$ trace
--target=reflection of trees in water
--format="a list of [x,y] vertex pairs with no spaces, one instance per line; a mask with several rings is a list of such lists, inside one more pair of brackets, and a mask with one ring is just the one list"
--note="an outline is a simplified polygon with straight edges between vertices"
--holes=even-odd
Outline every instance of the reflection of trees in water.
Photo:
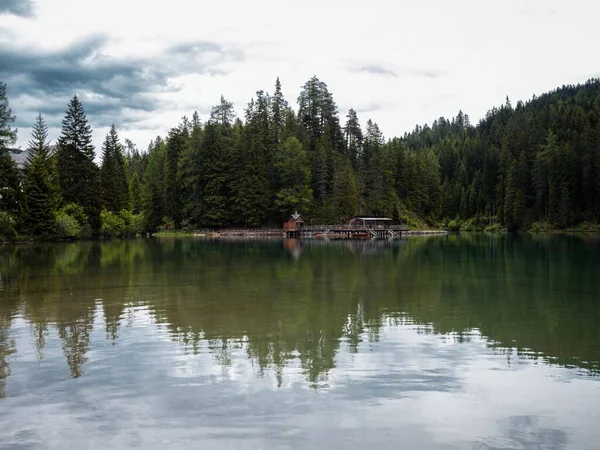
[[503,435],[498,444],[494,443],[495,439],[487,438],[488,442],[482,442],[475,446],[476,449],[495,450],[510,448],[557,450],[562,450],[567,448],[568,442],[568,436],[565,431],[555,428],[546,427],[540,424],[540,418],[533,416],[528,416],[511,416],[504,422],[502,431]]
[[16,350],[15,342],[10,337],[9,331],[10,329],[10,323],[4,319],[0,317],[0,398],[4,398],[5,394],[6,380],[10,375],[10,369],[8,359]]
[[12,299],[12,305],[1,309],[3,317],[10,317],[18,308],[30,324],[41,359],[49,326],[56,326],[72,376],[81,376],[89,347],[97,298],[102,305],[107,339],[118,342],[119,328],[125,324],[135,305],[145,305],[158,323],[167,327],[172,338],[195,355],[205,346],[223,368],[231,364],[234,352],[242,347],[261,373],[272,369],[281,385],[285,366],[296,359],[312,385],[325,382],[343,342],[351,353],[358,353],[365,342],[377,342],[385,325],[408,323],[427,324],[420,332],[436,333],[466,343],[477,329],[499,351],[516,348],[517,355],[566,365],[575,364],[591,372],[598,371],[600,331],[597,326],[599,287],[591,275],[597,263],[597,244],[576,239],[473,235],[458,237],[453,235],[395,241],[357,242],[297,241],[291,246],[280,241],[233,242],[185,240],[143,240],[8,248],[0,254],[1,299]]

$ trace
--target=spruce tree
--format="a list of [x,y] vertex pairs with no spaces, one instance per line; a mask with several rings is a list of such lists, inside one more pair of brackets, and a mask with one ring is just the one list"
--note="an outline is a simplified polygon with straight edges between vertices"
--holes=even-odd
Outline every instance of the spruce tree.
[[17,141],[17,130],[10,127],[16,118],[12,113],[7,96],[5,83],[0,82],[0,211],[10,212],[15,211],[18,207],[19,181],[19,174],[16,166],[7,149]]
[[129,209],[129,188],[126,175],[125,161],[122,147],[114,123],[105,139],[103,146],[102,163],[100,171],[102,190],[102,201],[103,207],[110,211],[117,213],[125,209]]
[[273,142],[276,149],[282,142],[282,135],[285,123],[285,117],[288,106],[287,102],[284,98],[281,88],[281,84],[278,76],[275,85],[275,91],[271,102],[272,114],[272,126]]
[[256,103],[252,102],[248,109],[248,122],[242,135],[246,141],[241,145],[234,147],[238,153],[235,158],[236,164],[235,170],[236,176],[234,182],[234,197],[233,202],[237,213],[243,220],[243,225],[255,227],[265,222],[270,205],[271,197],[270,186],[268,175],[273,169],[273,145],[271,137],[268,104],[268,96],[261,91],[257,91]]
[[28,153],[24,168],[25,176],[23,185],[24,205],[23,210],[25,226],[30,234],[47,238],[54,234],[55,226],[55,214],[59,207],[61,201],[55,164],[51,154],[48,139],[48,128],[41,114],[39,114],[32,132],[32,138],[29,142]]
[[190,223],[196,225],[200,225],[201,211],[201,191],[202,187],[201,182],[202,160],[201,146],[202,144],[202,126],[197,112],[194,112],[192,119],[192,125],[189,142],[181,155],[178,166],[178,173],[181,190],[181,196],[183,207],[183,217]]
[[346,117],[347,119],[346,124],[343,130],[344,132],[346,144],[346,157],[356,171],[359,167],[358,162],[362,152],[363,138],[362,132],[356,111],[351,108]]
[[200,195],[201,203],[201,225],[208,227],[220,227],[231,223],[230,187],[232,179],[230,151],[233,143],[232,128],[229,124],[221,124],[212,119],[205,126],[203,132],[200,158],[202,162],[200,175],[201,185]]
[[166,146],[163,140],[158,136],[155,141],[150,145],[148,153],[148,163],[144,175],[144,180],[142,190],[142,198],[145,232],[154,233],[161,225],[163,220],[165,207],[164,196],[164,171],[166,150]]
[[62,130],[58,142],[58,146],[56,154],[59,183],[64,203],[74,203],[82,206],[88,218],[90,227],[97,232],[100,228],[101,189],[99,170],[94,161],[94,147],[92,143],[92,130],[88,122],[83,106],[76,95],[71,100],[62,123]]
[[11,125],[16,119],[9,105],[6,88],[7,88],[6,83],[0,81],[0,149],[6,149],[15,143],[17,139],[17,130],[12,128]]
[[131,209],[134,214],[139,214],[142,209],[142,203],[141,188],[139,178],[137,172],[134,173],[129,184],[130,201]]
[[294,211],[300,211],[303,215],[307,213],[313,197],[313,193],[311,187],[311,175],[306,152],[299,140],[295,137],[289,137],[282,145],[281,151],[277,153],[276,164],[275,162],[280,189],[277,192],[275,198],[275,206],[280,215],[278,219],[283,219]]
[[185,152],[188,145],[189,133],[186,121],[186,119],[179,127],[171,129],[167,138],[165,166],[164,171],[164,186],[165,212],[166,216],[174,222],[175,228],[180,228],[183,217],[183,206],[181,179],[178,172],[179,160]]

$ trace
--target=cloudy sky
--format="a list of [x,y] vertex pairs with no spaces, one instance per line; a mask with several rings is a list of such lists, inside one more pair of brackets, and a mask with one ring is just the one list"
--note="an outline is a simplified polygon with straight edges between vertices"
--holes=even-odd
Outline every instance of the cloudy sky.
[[36,113],[42,111],[51,127],[51,139],[58,137],[60,123],[70,97],[76,92],[83,102],[94,130],[94,144],[100,146],[109,125],[114,122],[123,137],[128,137],[144,149],[152,137],[165,132],[196,109],[204,119],[221,94],[233,102],[239,115],[256,90],[271,92],[277,75],[281,79],[285,97],[295,106],[301,86],[314,74],[327,83],[337,102],[342,119],[349,107],[356,109],[363,125],[369,117],[381,125],[386,138],[401,134],[419,124],[430,123],[439,116],[453,117],[460,108],[476,122],[492,106],[502,104],[507,94],[514,103],[564,84],[583,82],[600,74],[596,56],[600,33],[600,2],[593,0],[512,0],[500,1],[462,0],[399,1],[385,0],[306,0],[299,2],[272,0],[205,2],[186,0],[153,1],[131,0],[0,0],[0,80],[7,82],[9,99],[19,127],[19,145],[25,148]]

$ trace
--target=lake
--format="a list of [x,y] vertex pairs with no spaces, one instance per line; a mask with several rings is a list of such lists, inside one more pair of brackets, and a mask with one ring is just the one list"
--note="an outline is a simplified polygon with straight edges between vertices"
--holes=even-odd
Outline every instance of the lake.
[[184,449],[191,448],[214,449],[597,449],[600,444],[600,238],[592,236],[552,236],[467,234],[378,241],[214,241],[191,238],[161,239],[0,247],[0,449]]

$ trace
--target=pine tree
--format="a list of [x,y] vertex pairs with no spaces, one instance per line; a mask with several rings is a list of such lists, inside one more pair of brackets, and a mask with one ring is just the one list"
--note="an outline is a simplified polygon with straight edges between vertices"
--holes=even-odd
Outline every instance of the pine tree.
[[290,137],[283,143],[281,151],[277,155],[275,164],[280,188],[277,192],[275,198],[275,206],[280,214],[279,219],[283,219],[293,211],[298,211],[307,214],[313,195],[311,187],[311,175],[306,153],[297,137]]
[[7,96],[6,83],[0,81],[0,150],[6,149],[17,141],[17,130],[12,128],[11,125],[17,119],[12,113]]
[[165,166],[164,173],[164,184],[165,212],[166,216],[174,222],[175,228],[180,228],[183,217],[183,205],[181,181],[178,171],[179,161],[181,157],[186,151],[188,145],[189,135],[187,120],[186,118],[179,127],[171,129],[167,138]]
[[32,138],[29,142],[28,153],[24,168],[25,176],[23,186],[24,205],[23,210],[25,226],[30,233],[34,235],[49,238],[54,234],[55,226],[55,216],[61,201],[55,164],[51,154],[48,139],[48,127],[40,113],[33,128]]
[[287,101],[285,100],[281,89],[281,85],[279,77],[277,77],[275,85],[275,92],[273,96],[271,104],[272,112],[272,127],[273,143],[276,149],[282,142],[282,135],[285,123],[285,118],[288,107]]
[[332,201],[332,219],[336,222],[342,222],[355,215],[356,216],[359,197],[358,187],[355,175],[349,162],[344,158],[338,158],[335,164],[335,170],[333,182]]
[[344,128],[344,132],[346,143],[346,157],[356,171],[359,167],[359,159],[362,154],[363,136],[357,114],[354,109],[351,108],[348,113],[346,124]]
[[377,124],[368,119],[366,126],[366,130],[363,147],[358,164],[359,168],[358,175],[359,190],[361,199],[360,206],[360,212],[367,211],[371,211],[375,209],[372,201],[375,179],[381,171],[376,162],[379,157],[379,153],[384,143],[384,138]]
[[130,201],[131,209],[134,214],[139,214],[142,209],[142,201],[141,188],[139,178],[137,172],[134,172],[129,184],[129,189]]
[[12,113],[6,93],[6,84],[0,81],[0,211],[9,212],[15,211],[18,207],[19,181],[19,174],[15,164],[8,151],[8,147],[14,144],[17,139],[17,130],[10,127],[16,118]]
[[274,155],[268,108],[268,97],[262,91],[258,91],[256,101],[251,103],[247,110],[248,122],[243,132],[238,135],[245,141],[233,147],[237,150],[236,161],[236,178],[234,182],[233,203],[238,217],[242,218],[245,226],[258,226],[265,222],[270,205],[271,197],[269,175],[273,178],[273,159]]
[[92,131],[87,119],[83,106],[76,95],[70,101],[65,117],[62,122],[62,131],[58,141],[56,156],[59,181],[62,196],[65,203],[74,203],[82,206],[88,218],[90,227],[97,232],[100,228],[101,189],[99,169],[94,161],[94,148],[92,144]]
[[231,179],[231,159],[229,153],[233,144],[232,127],[226,124],[219,124],[212,120],[204,127],[200,159],[202,160],[201,175],[201,226],[218,227],[231,223],[230,193]]
[[150,233],[154,233],[161,225],[163,221],[165,207],[164,194],[164,171],[166,150],[166,146],[163,140],[158,136],[155,141],[149,146],[148,157],[148,164],[144,176],[144,180],[142,190],[142,199],[145,230]]
[[192,119],[192,126],[189,143],[184,150],[179,161],[178,172],[181,189],[181,195],[183,207],[183,215],[186,220],[195,225],[199,225],[201,218],[201,195],[202,185],[201,181],[202,169],[202,128],[198,114],[195,112]]
[[233,103],[225,99],[225,98],[222,94],[220,98],[220,103],[212,108],[210,121],[223,125],[231,125],[235,118],[235,114],[233,106]]
[[121,144],[114,123],[105,139],[103,146],[102,163],[100,171],[102,190],[102,201],[103,207],[110,211],[117,213],[122,210],[129,209],[129,188],[126,175],[125,161]]

